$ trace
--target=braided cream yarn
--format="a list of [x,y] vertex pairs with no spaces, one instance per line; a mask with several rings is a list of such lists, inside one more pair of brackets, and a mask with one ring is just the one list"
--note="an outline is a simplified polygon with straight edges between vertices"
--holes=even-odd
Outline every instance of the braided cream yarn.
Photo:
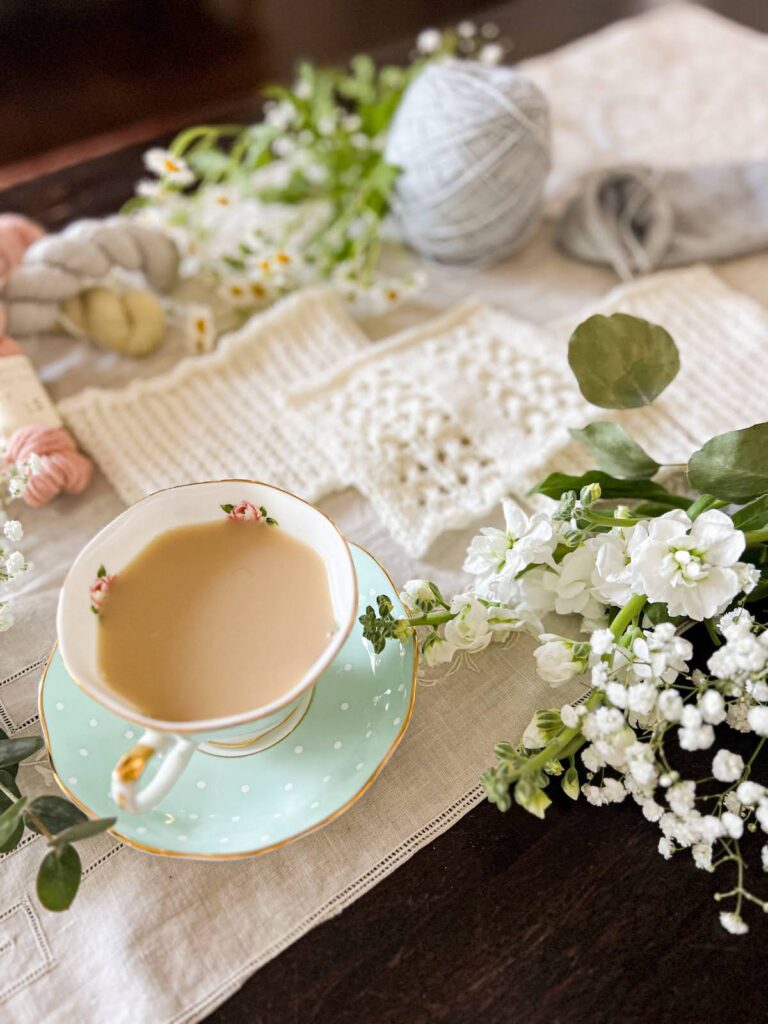
[[[115,268],[142,275],[152,292],[166,293],[174,286],[178,275],[179,256],[174,242],[160,231],[119,217],[101,221],[78,221],[59,234],[47,236],[34,244],[25,252],[23,262],[10,273],[4,289],[9,332],[18,337],[53,331],[65,326],[62,316],[62,304],[105,282]],[[141,337],[141,353],[159,345],[163,335],[157,327],[159,305],[150,292],[142,291],[144,299],[128,302],[123,295],[118,309],[114,303],[86,300],[86,310],[70,303],[68,310],[76,331],[82,331],[101,344],[128,352],[137,347],[137,337]],[[124,325],[122,329],[115,329],[115,323]]]
[[386,160],[401,169],[392,206],[403,238],[421,254],[449,263],[492,262],[500,260],[524,244],[536,228],[541,212],[545,179],[550,166],[549,113],[546,98],[536,85],[512,68],[487,66],[468,61],[449,61],[429,65],[408,88],[393,121],[386,147]]

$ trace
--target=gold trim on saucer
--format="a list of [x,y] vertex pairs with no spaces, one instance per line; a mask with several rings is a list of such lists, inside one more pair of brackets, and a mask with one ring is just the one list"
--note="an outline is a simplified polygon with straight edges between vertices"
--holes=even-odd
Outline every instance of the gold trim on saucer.
[[135,782],[141,777],[149,761],[155,752],[153,747],[141,743],[136,745],[122,756],[115,767],[115,774],[121,783]]
[[[352,798],[325,818],[299,833],[266,847],[237,853],[219,854],[190,853],[166,850],[144,844],[126,836],[115,829],[108,830],[112,835],[130,847],[158,856],[206,861],[238,860],[273,852],[323,827],[342,815],[366,793],[385,767],[399,745],[412,717],[415,702],[419,656],[418,643],[414,635],[412,639],[414,656],[412,679],[411,698],[400,729],[392,744],[368,779]],[[57,772],[53,759],[50,738],[43,708],[43,692],[48,671],[57,648],[55,643],[44,667],[40,683],[38,701],[40,720],[44,739],[53,775],[61,790],[79,807],[90,816],[97,816],[95,812],[76,797],[65,784]],[[354,543],[356,547],[370,557],[383,572],[396,594],[398,590],[388,573],[372,553],[361,545]],[[347,542],[351,547],[354,542]]]

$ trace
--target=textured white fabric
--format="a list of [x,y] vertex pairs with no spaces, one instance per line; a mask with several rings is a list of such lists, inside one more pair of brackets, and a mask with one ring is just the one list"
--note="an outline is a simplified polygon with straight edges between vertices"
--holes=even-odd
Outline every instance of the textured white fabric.
[[545,331],[501,311],[469,303],[422,327],[411,329],[359,355],[331,377],[290,396],[290,403],[318,426],[325,447],[344,468],[350,480],[366,495],[398,543],[412,554],[422,554],[444,529],[459,528],[489,512],[515,483],[521,486],[568,438],[567,427],[582,424],[589,408],[573,383],[563,348],[558,351]]
[[558,198],[581,172],[628,162],[657,166],[683,166],[705,163],[723,163],[765,158],[765,140],[768,135],[768,106],[765,102],[765,83],[768,78],[768,41],[763,35],[692,4],[665,4],[640,16],[624,20],[547,55],[523,62],[519,67],[537,83],[552,104],[553,159],[554,171],[547,186],[551,196]]
[[[47,1023],[190,1024],[208,1014],[262,964],[369,888],[481,799],[476,783],[497,738],[517,739],[531,709],[552,704],[552,691],[535,676],[528,642],[521,638],[512,650],[484,652],[481,673],[465,666],[449,678],[419,690],[414,719],[403,745],[374,787],[357,806],[320,832],[267,857],[233,864],[199,864],[149,858],[105,837],[83,846],[86,874],[74,908],[65,914],[47,914],[34,900],[34,875],[44,847],[41,838],[28,835],[19,849],[3,857],[0,878],[1,1019],[16,1024]],[[570,110],[571,153],[561,133],[556,156],[564,168],[585,159],[579,135],[588,137],[603,108],[612,112],[602,120],[605,146],[632,145],[630,125],[655,120],[648,144],[674,147],[680,161],[736,158],[761,145],[766,133],[755,130],[765,77],[755,80],[753,52],[766,46],[762,38],[696,10],[675,8],[649,15],[655,27],[652,41],[644,18],[620,28],[626,43],[621,60],[609,62],[598,93],[586,92],[597,69],[586,40],[580,70],[570,48],[536,61],[548,74],[552,111]],[[36,729],[36,683],[53,640],[55,599],[63,576],[80,546],[125,507],[100,473],[86,495],[59,499],[44,509],[24,511],[25,549],[37,566],[20,585],[17,627],[0,638],[0,723],[16,737]],[[379,337],[420,321],[469,294],[541,325],[558,318],[557,344],[563,346],[571,328],[616,281],[611,271],[582,265],[557,254],[545,227],[532,245],[506,264],[484,272],[430,267],[429,287],[419,300],[365,326]],[[461,583],[459,568],[469,531],[441,535],[422,561],[404,555],[364,500],[348,489],[322,503],[349,535],[373,551],[398,582],[410,576],[435,577],[447,592]],[[67,339],[37,339],[25,345],[55,401],[97,380],[110,387],[168,367],[181,348],[167,345],[139,364]],[[764,254],[720,265],[721,278],[768,304],[768,257]],[[740,345],[721,349],[718,375],[704,380],[712,395],[727,385],[741,360]],[[737,98],[723,119],[712,120],[700,96],[723,89]],[[25,789],[57,792],[41,757],[39,767],[23,768]],[[679,108],[669,100],[669,69],[658,69],[658,46],[671,56],[680,96]],[[743,390],[744,403],[759,402],[766,389],[761,385]],[[663,435],[658,432],[645,443],[658,455]],[[722,429],[735,425],[733,407],[724,414]],[[720,151],[726,131],[730,153]],[[575,696],[561,690],[555,699]],[[569,73],[556,74],[565,61]],[[665,88],[653,85],[660,74]]]
[[85,450],[97,461],[123,500],[130,504],[153,490],[195,480],[237,477],[267,480],[312,500],[347,483],[337,465],[317,443],[312,425],[275,405],[278,393],[367,345],[367,338],[347,316],[334,292],[323,289],[298,293],[222,340],[214,354],[184,360],[168,373],[134,383],[121,390],[89,389],[61,403],[58,410]]

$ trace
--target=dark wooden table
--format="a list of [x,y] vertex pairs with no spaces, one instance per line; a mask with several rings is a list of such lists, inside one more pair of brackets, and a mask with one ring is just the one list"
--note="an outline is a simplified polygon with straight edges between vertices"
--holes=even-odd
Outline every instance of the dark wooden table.
[[[504,815],[486,803],[475,810],[331,922],[318,927],[262,969],[209,1019],[216,1024],[327,1024],[421,1024],[425,1022],[514,1024],[667,1024],[728,1024],[741,1018],[758,1021],[768,1018],[762,945],[768,932],[757,911],[750,914],[752,933],[746,940],[729,936],[718,926],[714,878],[695,870],[685,854],[665,863],[655,850],[659,831],[642,820],[634,806],[600,809],[558,801],[543,823],[515,809]],[[0,208],[21,210],[55,228],[76,217],[109,213],[128,197],[139,171],[143,144],[72,166],[0,192]],[[643,7],[643,3],[614,0],[518,0],[487,11],[515,39],[517,56],[541,52]],[[728,0],[710,5],[746,23],[768,30],[768,7],[763,0]],[[227,117],[252,115],[256,109],[251,100],[228,112]]]

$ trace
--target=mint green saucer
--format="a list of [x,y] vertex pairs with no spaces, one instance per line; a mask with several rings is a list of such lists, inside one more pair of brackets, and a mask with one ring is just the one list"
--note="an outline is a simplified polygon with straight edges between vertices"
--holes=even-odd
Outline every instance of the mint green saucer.
[[[328,823],[352,805],[373,782],[401,740],[410,718],[415,696],[417,653],[415,643],[389,644],[380,656],[374,656],[357,623],[333,664],[318,681],[307,715],[286,739],[266,750],[243,757],[227,758],[196,751],[182,778],[155,810],[137,816],[118,810],[109,794],[111,768],[142,732],[137,726],[107,711],[81,690],[68,676],[58,651],[54,651],[40,685],[40,715],[48,750],[59,786],[92,816],[118,815],[113,833],[125,842],[150,853],[211,859],[246,857],[273,850]],[[381,592],[389,595],[398,611],[404,614],[395,588],[375,559],[361,548],[351,545],[358,582],[360,612]]]

